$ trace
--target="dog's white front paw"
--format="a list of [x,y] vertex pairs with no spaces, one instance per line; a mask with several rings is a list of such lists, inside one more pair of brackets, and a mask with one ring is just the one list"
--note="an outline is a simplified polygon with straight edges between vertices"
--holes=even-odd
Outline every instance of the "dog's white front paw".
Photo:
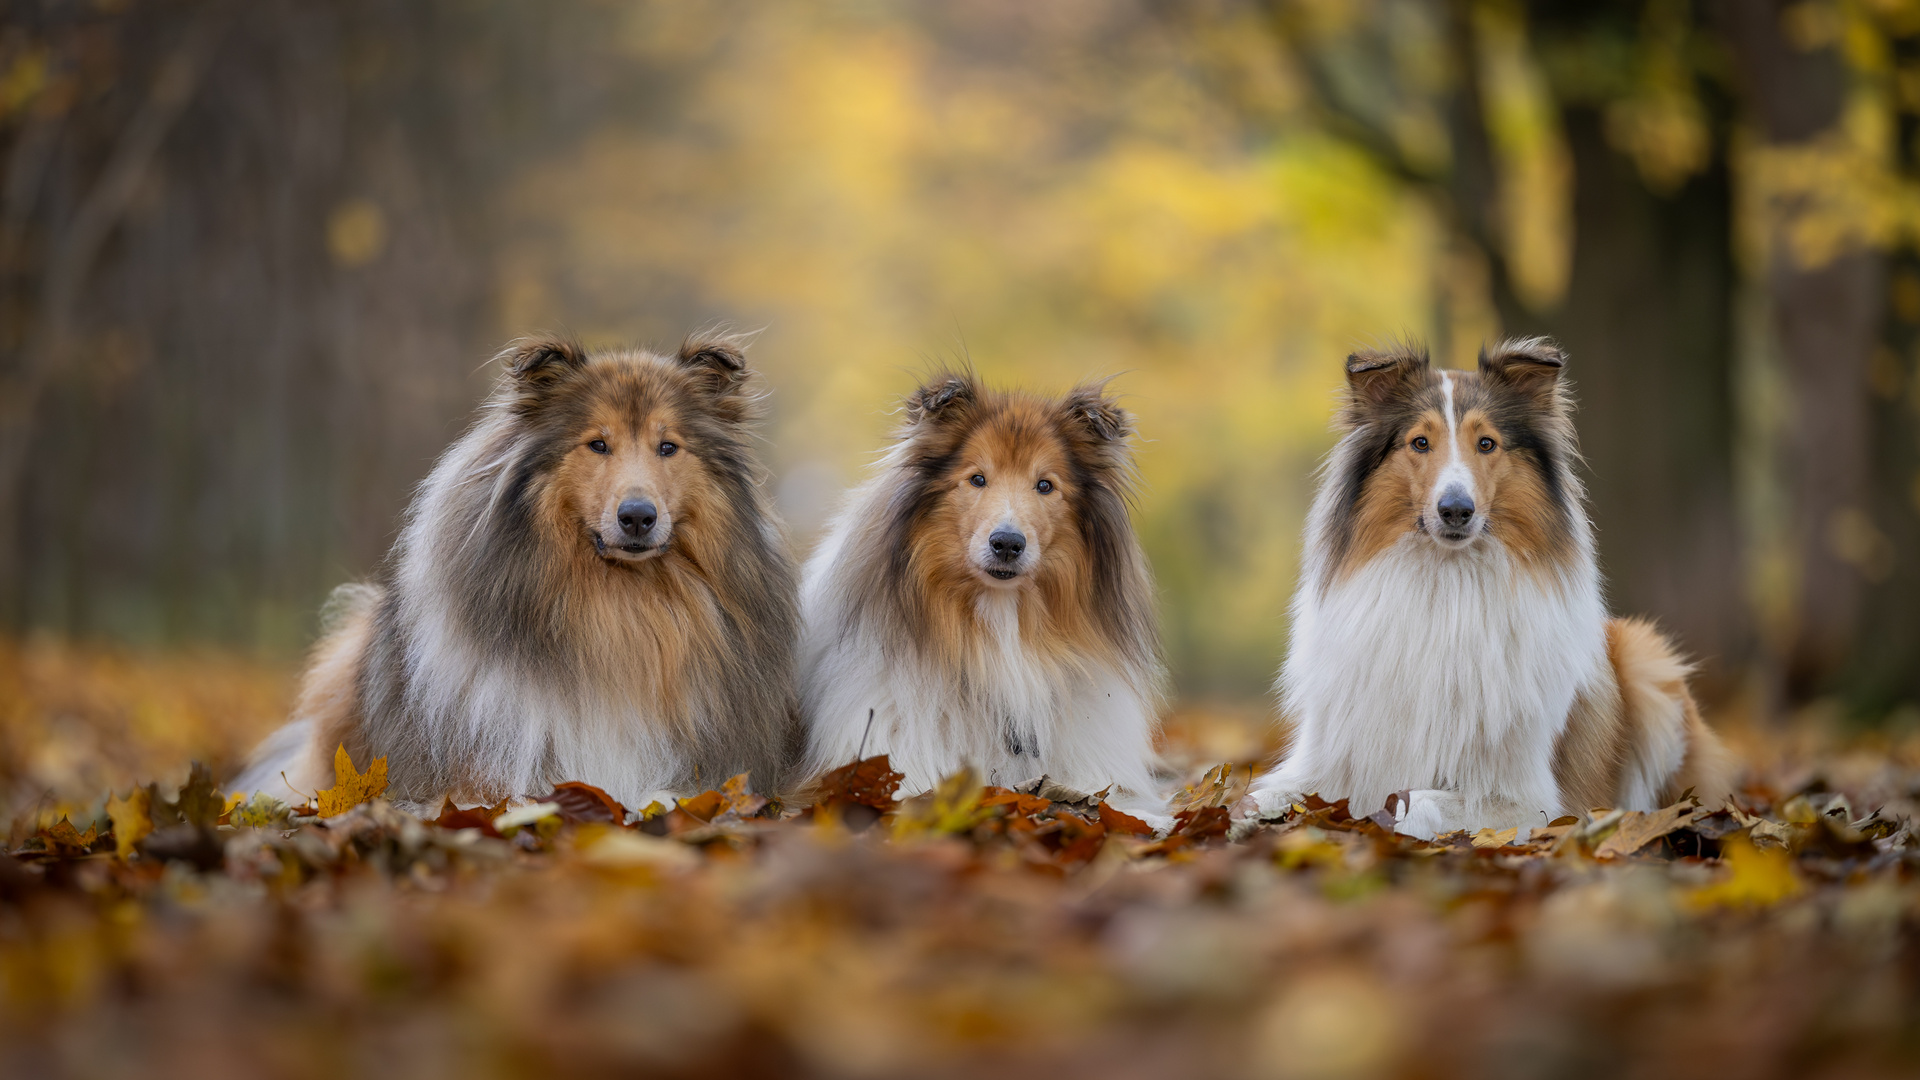
[[1400,806],[1394,830],[1405,835],[1429,839],[1458,827],[1453,820],[1458,798],[1454,793],[1438,789],[1418,789],[1407,793],[1404,806]]

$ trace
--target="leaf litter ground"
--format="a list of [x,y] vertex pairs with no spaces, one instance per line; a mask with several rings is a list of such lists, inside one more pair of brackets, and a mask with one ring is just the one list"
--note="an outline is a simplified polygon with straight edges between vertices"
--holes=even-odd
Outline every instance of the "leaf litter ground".
[[[884,756],[848,764],[801,807],[767,801],[744,776],[670,807],[628,808],[584,783],[496,806],[407,812],[384,801],[384,763],[338,761],[340,784],[299,810],[222,794],[206,769],[80,805],[42,802],[17,818],[0,878],[0,1074],[23,1076],[520,1076],[628,1074],[931,1077],[994,1074],[1138,1076],[1903,1076],[1920,1067],[1920,888],[1911,822],[1920,776],[1909,748],[1813,751],[1784,737],[1746,742],[1756,766],[1736,809],[1707,812],[1693,804],[1546,824],[1525,841],[1488,831],[1423,841],[1393,833],[1390,817],[1308,798],[1287,819],[1240,836],[1228,819],[1248,779],[1244,761],[1203,768],[1218,740],[1190,723],[1174,730],[1170,756],[1193,764],[1173,832],[1162,838],[1096,797],[1040,782],[1000,789],[963,774],[904,801]],[[19,747],[35,738],[17,717],[2,735]]]

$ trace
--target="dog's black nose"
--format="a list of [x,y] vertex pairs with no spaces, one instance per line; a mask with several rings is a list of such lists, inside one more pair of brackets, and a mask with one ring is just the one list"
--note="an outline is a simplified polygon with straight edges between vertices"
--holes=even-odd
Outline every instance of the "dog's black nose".
[[1459,529],[1467,525],[1474,515],[1475,506],[1471,497],[1463,488],[1456,486],[1444,491],[1437,505],[1438,512],[1443,522],[1450,528]]
[[1025,550],[1027,540],[1021,532],[1003,529],[991,533],[989,540],[990,546],[996,558],[1004,562],[1011,562],[1017,560]]
[[652,501],[644,499],[630,499],[622,502],[618,507],[617,518],[622,530],[626,535],[637,538],[646,535],[654,527],[658,516],[656,506]]

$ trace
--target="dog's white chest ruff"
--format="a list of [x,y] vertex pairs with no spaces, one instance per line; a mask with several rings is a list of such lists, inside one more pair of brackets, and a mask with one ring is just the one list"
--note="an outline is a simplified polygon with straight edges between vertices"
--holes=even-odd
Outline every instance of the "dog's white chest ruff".
[[1465,551],[1444,551],[1411,533],[1349,577],[1318,592],[1310,577],[1296,597],[1290,649],[1279,680],[1284,711],[1296,724],[1291,748],[1281,766],[1255,785],[1263,808],[1312,791],[1330,799],[1345,797],[1358,816],[1379,810],[1393,791],[1417,792],[1402,831],[1430,833],[1457,827],[1542,825],[1561,812],[1552,766],[1554,747],[1578,692],[1606,675],[1605,617],[1595,573],[1572,572],[1552,581],[1524,571],[1496,544],[1484,543]]

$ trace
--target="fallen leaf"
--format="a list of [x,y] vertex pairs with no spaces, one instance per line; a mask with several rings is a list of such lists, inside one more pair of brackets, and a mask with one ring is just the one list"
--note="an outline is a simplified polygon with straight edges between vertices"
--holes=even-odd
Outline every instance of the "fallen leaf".
[[858,804],[871,807],[884,813],[892,810],[897,804],[894,794],[905,775],[892,770],[888,755],[879,755],[833,769],[817,782],[815,799],[818,804]]
[[525,805],[506,811],[493,820],[493,827],[500,835],[510,837],[520,828],[531,825],[535,825],[547,819],[559,819],[559,804],[552,802],[539,802]]
[[356,770],[343,744],[337,748],[335,759],[336,784],[333,788],[320,790],[316,796],[319,816],[323,818],[336,817],[383,794],[388,786],[386,757],[375,758],[364,774]]
[[1230,807],[1247,793],[1253,774],[1251,768],[1242,768],[1231,763],[1223,763],[1212,768],[1195,784],[1183,790],[1172,802],[1176,813],[1182,810],[1203,807]]
[[684,813],[702,823],[708,823],[726,808],[726,796],[718,791],[708,790],[690,798],[677,800],[677,808]]
[[1472,847],[1477,848],[1501,848],[1513,843],[1517,839],[1518,827],[1495,831],[1490,828],[1482,828],[1472,835]]
[[1648,844],[1682,827],[1690,821],[1698,805],[1695,801],[1683,801],[1656,811],[1646,812],[1628,811],[1622,816],[1614,830],[1595,850],[1596,857],[1603,859],[1623,858],[1633,854]]
[[1046,812],[1052,805],[1052,800],[1014,790],[993,787],[983,788],[983,797],[980,804],[983,808],[1004,808],[1009,814],[1026,816]]
[[549,794],[541,797],[539,801],[555,803],[559,808],[559,816],[567,823],[597,822],[624,825],[627,815],[626,808],[601,788],[586,783],[569,781],[557,784]]
[[768,805],[768,799],[751,791],[749,784],[749,773],[741,773],[729,779],[723,786],[722,793],[725,800],[725,811],[742,818],[753,817]]
[[226,797],[216,785],[210,770],[200,762],[192,762],[188,781],[167,809],[177,821],[205,828],[213,828],[227,808]]
[[1770,907],[1801,892],[1801,884],[1794,870],[1791,855],[1777,848],[1759,848],[1743,836],[1735,835],[1723,840],[1721,856],[1729,871],[1721,881],[1693,890],[1687,897],[1696,907]]
[[154,831],[150,812],[152,793],[148,787],[135,787],[126,798],[109,798],[107,805],[107,811],[115,840],[117,857],[124,860],[132,855],[138,842]]
[[969,768],[964,767],[940,782],[932,792],[903,805],[895,819],[894,834],[897,839],[925,835],[949,835],[967,832],[982,821],[988,812],[981,805],[983,791],[974,772]]
[[40,829],[33,839],[39,841],[43,852],[61,858],[74,858],[88,854],[99,837],[97,825],[91,823],[85,833],[81,833],[65,816],[51,826]]
[[1154,835],[1154,829],[1143,820],[1113,808],[1103,800],[1098,805],[1098,814],[1101,822],[1109,831],[1134,836],[1150,837]]
[[493,822],[510,808],[506,801],[492,807],[482,806],[464,809],[458,808],[449,797],[444,802],[440,813],[434,820],[434,824],[444,829],[457,830],[472,828],[477,829],[487,836],[498,837],[499,833],[494,827]]

